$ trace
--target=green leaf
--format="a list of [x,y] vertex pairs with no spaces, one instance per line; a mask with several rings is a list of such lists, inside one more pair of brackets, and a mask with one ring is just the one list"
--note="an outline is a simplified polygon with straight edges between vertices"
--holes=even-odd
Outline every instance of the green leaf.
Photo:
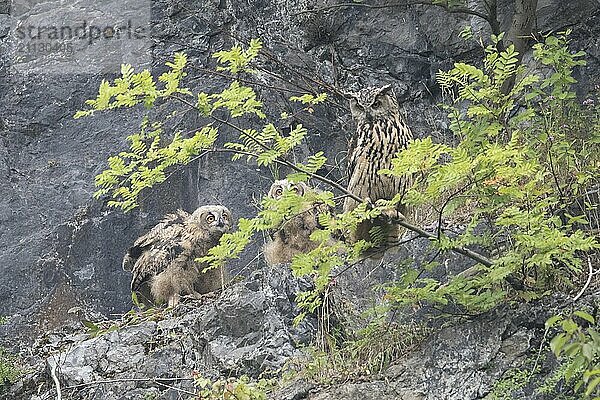
[[591,323],[591,324],[595,324],[595,319],[588,313],[584,311],[579,310],[574,312],[575,315]]
[[292,96],[290,97],[290,101],[301,102],[302,104],[309,105],[315,105],[323,102],[327,99],[327,95],[325,93],[321,93],[316,96],[309,94],[305,94],[301,96]]
[[554,327],[558,322],[562,321],[562,316],[560,315],[554,315],[545,322],[545,329],[547,330],[550,328]]
[[590,343],[584,343],[581,347],[581,352],[586,359],[590,362],[594,362],[593,361],[595,357],[596,351],[600,350],[600,349],[596,348]]
[[596,377],[596,378],[589,382],[585,391],[585,396],[590,396],[593,394],[600,383],[600,377]]
[[579,329],[579,326],[571,319],[566,319],[562,321],[561,325],[563,330],[568,333],[571,334],[575,332],[575,331]]
[[88,333],[92,335],[93,335],[99,332],[100,331],[100,327],[94,323],[88,320],[81,320],[82,324],[88,329]]
[[564,333],[560,333],[553,338],[550,343],[550,347],[552,352],[553,352],[556,357],[560,357],[559,356],[563,348],[567,341],[567,337]]

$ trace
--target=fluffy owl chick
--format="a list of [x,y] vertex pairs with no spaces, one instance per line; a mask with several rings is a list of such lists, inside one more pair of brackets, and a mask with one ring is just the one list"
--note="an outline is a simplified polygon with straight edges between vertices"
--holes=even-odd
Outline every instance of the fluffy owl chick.
[[[373,203],[381,199],[391,199],[398,193],[405,193],[411,184],[410,179],[401,177],[387,176],[378,174],[379,169],[392,169],[392,160],[397,153],[405,148],[412,139],[412,134],[407,124],[402,117],[396,97],[390,85],[377,88],[365,88],[356,93],[349,93],[351,113],[357,125],[357,131],[350,141],[348,171],[349,180],[348,191],[363,199],[368,199]],[[397,240],[400,234],[400,226],[389,224],[389,218],[383,216],[377,220],[362,222],[350,236],[350,241],[355,242],[361,239],[371,241],[370,229],[379,225],[387,236],[387,242]],[[401,214],[410,219],[407,208],[399,204],[398,209],[389,211],[387,217],[397,218]],[[344,203],[344,211],[348,212],[356,208],[359,203],[348,197]]]
[[[310,207],[292,218],[285,221],[271,233],[271,240],[266,243],[263,248],[265,259],[269,265],[272,265],[291,262],[294,255],[311,251],[317,247],[318,243],[313,241],[309,238],[312,232],[319,228],[318,215],[321,207]],[[303,183],[292,183],[285,179],[275,181],[272,185],[268,193],[268,197],[278,199],[282,197],[285,191],[294,191],[299,195],[303,195],[314,189]]]
[[202,269],[208,266],[196,262],[195,259],[206,255],[209,249],[217,245],[222,235],[230,230],[231,224],[231,213],[226,207],[215,205],[206,205],[199,208],[190,214],[182,210],[166,215],[163,220],[147,233],[136,240],[123,259],[123,269],[132,272],[131,290],[154,303],[162,303],[166,301],[169,307],[177,305],[181,295],[196,295],[208,293],[222,287],[225,274],[224,269],[212,269],[203,273]]

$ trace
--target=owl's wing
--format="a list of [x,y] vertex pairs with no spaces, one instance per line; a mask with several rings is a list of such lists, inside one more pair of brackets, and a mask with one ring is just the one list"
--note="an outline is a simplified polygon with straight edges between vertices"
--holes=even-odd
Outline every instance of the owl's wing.
[[358,144],[358,140],[359,134],[355,134],[351,136],[349,143],[347,157],[347,178],[349,182],[353,174],[357,163],[356,148]]
[[171,262],[174,259],[183,251],[182,246],[182,236],[185,230],[184,220],[190,215],[182,210],[178,210],[177,213],[167,215],[161,222],[154,227],[146,234],[137,239],[133,246],[129,249],[123,260],[123,268],[132,272],[131,288],[134,290],[139,287],[142,283],[165,270]]
[[178,210],[174,213],[168,214],[155,226],[146,234],[136,240],[132,248],[138,247],[139,248],[143,248],[159,242],[168,241],[182,232],[185,222],[190,216],[190,214],[182,210]]

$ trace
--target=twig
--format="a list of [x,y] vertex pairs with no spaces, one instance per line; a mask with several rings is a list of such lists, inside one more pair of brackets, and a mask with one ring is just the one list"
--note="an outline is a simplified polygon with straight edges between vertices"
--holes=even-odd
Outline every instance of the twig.
[[454,198],[454,196],[458,195],[469,187],[469,185],[465,185],[450,195],[445,201],[440,209],[438,217],[437,236],[437,240],[441,240],[443,217],[443,215],[444,211],[447,206]]
[[545,344],[548,333],[548,329],[545,329],[543,338],[542,338],[537,354],[534,364],[531,370],[530,369],[529,379],[531,379],[535,373],[536,370],[539,362],[544,344]]
[[[303,94],[307,92],[305,90],[295,89],[291,89],[283,87],[279,87],[258,82],[228,75],[228,74],[206,68],[199,67],[191,65],[191,68],[207,74],[219,76],[229,80],[235,80],[240,82],[254,85],[279,92],[288,92],[298,94]],[[189,79],[188,81],[195,81],[203,77],[199,76],[194,78]]]
[[353,267],[362,262],[368,259],[374,255],[382,253],[392,248],[397,247],[415,240],[421,236],[414,236],[408,239],[399,241],[392,244],[381,249],[376,250],[369,256],[361,258],[345,266],[342,270],[338,272],[333,276],[332,275],[332,280],[337,278],[346,272]]
[[[465,256],[474,260],[482,264],[487,267],[491,267],[493,263],[490,259],[476,252],[466,248],[458,247],[452,247],[450,250]],[[401,220],[394,220],[395,223],[408,229],[414,232],[419,234],[419,236],[433,240],[437,240],[437,236],[422,229],[405,221]]]
[[156,384],[160,386],[162,386],[168,389],[176,391],[182,393],[188,394],[195,397],[195,396],[199,395],[198,394],[187,390],[163,383],[161,382],[155,381]]
[[154,378],[119,378],[102,380],[98,380],[80,384],[65,387],[65,390],[69,390],[92,386],[95,385],[112,383],[129,382],[152,382],[158,384],[163,384],[162,381],[193,381],[193,378],[170,377],[166,378],[160,378],[156,377]]
[[62,400],[62,394],[60,381],[59,381],[57,373],[58,365],[58,360],[54,357],[53,356],[54,364],[51,369],[51,375],[55,385],[57,395],[56,400]]
[[[340,191],[359,203],[364,203],[363,199],[350,192],[343,186],[338,183],[323,176],[306,170],[284,159],[275,159],[274,162],[288,167],[298,172],[306,174],[312,178],[320,181]],[[453,247],[451,250],[470,258],[488,267],[492,266],[493,262],[484,256],[467,248],[457,247]],[[225,125],[233,129],[253,141],[265,150],[270,151],[271,148],[255,138],[239,127],[226,120],[223,120],[215,116],[211,116],[212,119]],[[409,223],[402,219],[395,219],[394,222],[401,226],[418,234],[419,236],[433,240],[437,240],[437,236]],[[222,149],[228,151],[255,157],[258,155],[245,152],[230,149]],[[196,105],[185,100],[177,96],[171,96],[176,99],[196,109]]]
[[[280,159],[275,159],[274,162],[278,164],[286,166],[298,172],[306,174],[312,178],[320,181],[340,191],[360,203],[362,203],[363,199],[351,193],[343,186],[336,182],[318,174],[307,171],[288,161]],[[248,135],[248,133],[230,122],[213,117],[216,121],[221,122],[234,129],[243,135],[248,136],[256,141],[256,139]],[[243,155],[248,155],[253,157],[257,157],[257,154],[230,149],[220,149],[217,151],[224,151],[242,154]],[[261,142],[257,143],[266,150],[272,150]]]
[[588,277],[586,282],[577,295],[573,298],[573,302],[577,301],[583,294],[585,291],[589,286],[591,282],[593,275],[597,274],[599,272],[594,272],[591,260],[592,259],[588,256],[587,258],[588,262]]
[[[328,84],[321,79],[317,79],[318,75],[316,71],[312,71],[312,73],[315,77],[291,67],[277,58],[277,57],[264,48],[259,51],[264,56],[288,71],[292,74],[297,74],[310,89],[306,92],[319,93],[314,89],[312,88],[311,83],[341,97],[345,97],[344,92],[335,87]],[[261,71],[285,82],[287,82],[299,88],[304,87],[300,85],[282,77],[275,73],[266,69],[262,68]],[[326,99],[326,101],[343,110],[348,111],[348,108],[330,100]]]

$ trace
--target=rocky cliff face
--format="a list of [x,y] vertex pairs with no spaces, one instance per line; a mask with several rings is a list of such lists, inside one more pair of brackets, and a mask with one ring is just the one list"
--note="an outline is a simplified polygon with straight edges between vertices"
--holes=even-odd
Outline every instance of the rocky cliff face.
[[222,295],[184,304],[172,312],[152,312],[147,319],[140,313],[140,320],[120,326],[118,330],[101,334],[92,338],[77,329],[71,334],[66,328],[41,337],[32,348],[28,362],[34,368],[6,394],[7,398],[22,398],[43,399],[53,397],[57,388],[49,376],[55,367],[66,398],[95,399],[139,399],[151,394],[162,395],[152,398],[170,398],[178,392],[163,386],[175,384],[178,388],[190,391],[194,389],[191,379],[193,371],[214,379],[219,377],[244,373],[255,377],[265,370],[274,371],[282,367],[288,358],[298,354],[298,346],[310,343],[316,321],[309,319],[292,329],[292,320],[295,316],[294,293],[307,288],[292,278],[288,267],[278,267],[274,269],[266,268],[253,272],[245,281],[225,290]]
[[[225,157],[211,156],[175,173],[166,184],[148,193],[142,208],[125,216],[92,199],[94,176],[104,168],[106,157],[124,148],[126,135],[138,129],[142,114],[141,110],[101,114],[88,119],[72,120],[72,114],[94,95],[102,78],[113,76],[105,73],[78,73],[77,69],[47,73],[31,64],[19,64],[14,29],[22,15],[14,15],[22,2],[3,2],[0,15],[0,188],[0,314],[13,316],[12,323],[2,331],[36,333],[61,324],[69,308],[79,305],[106,315],[129,310],[128,275],[120,270],[120,259],[126,247],[136,236],[157,222],[160,216],[179,207],[190,210],[203,203],[220,202],[232,209],[237,217],[253,215],[252,201],[264,193],[272,178],[271,173],[238,163],[228,163]],[[141,67],[149,67],[158,72],[175,51],[187,51],[194,66],[207,66],[212,52],[229,47],[233,37],[260,37],[281,64],[274,63],[276,72],[305,87],[317,87],[316,82],[342,90],[383,83],[394,84],[417,134],[443,136],[445,128],[443,116],[432,106],[438,99],[434,78],[436,70],[471,55],[478,44],[460,40],[456,33],[470,23],[477,32],[485,28],[478,20],[425,7],[369,9],[362,7],[340,7],[321,14],[308,11],[327,5],[304,0],[295,2],[163,1],[150,2],[151,58],[143,58]],[[546,31],[573,27],[574,46],[588,51],[589,66],[579,71],[582,93],[598,82],[598,5],[592,1],[563,2],[547,0],[539,2],[539,28]],[[342,161],[346,138],[352,127],[342,99],[333,98],[341,107],[323,107],[313,116],[302,120],[312,134],[306,152],[326,148],[332,160]],[[190,86],[205,89],[225,84],[218,77],[191,72]],[[42,14],[47,22],[59,20],[65,8],[45,9],[41,7],[28,10],[28,15]],[[262,94],[268,109],[280,111],[285,97],[266,91]],[[195,116],[177,116],[176,125],[194,127]],[[161,119],[173,110],[159,106],[153,117]],[[269,76],[261,76],[263,84],[282,84]],[[304,72],[303,77],[291,72],[288,66]],[[124,2],[114,13],[134,5]],[[239,269],[249,261],[244,260],[231,268]],[[123,53],[134,52],[124,42]]]
[[[110,209],[92,198],[94,176],[104,168],[108,156],[125,148],[125,137],[139,128],[143,112],[138,110],[102,114],[74,121],[71,116],[90,98],[94,97],[101,79],[114,77],[114,73],[80,71],[46,72],[32,64],[19,64],[14,33],[18,0],[0,2],[0,315],[10,315],[9,323],[0,326],[0,342],[10,348],[79,317],[66,311],[79,306],[89,314],[108,315],[125,312],[131,308],[128,286],[129,277],[119,266],[126,247],[165,213],[180,208],[191,210],[201,204],[219,202],[229,207],[237,217],[253,215],[253,201],[264,193],[272,180],[271,172],[240,163],[230,163],[225,156],[211,155],[175,172],[166,183],[148,193],[141,208],[127,215]],[[443,115],[433,106],[440,98],[434,83],[434,73],[457,60],[469,59],[476,53],[477,42],[463,42],[456,34],[470,24],[476,33],[486,29],[478,19],[424,7],[371,9],[364,7],[338,7],[321,14],[306,11],[330,4],[322,1],[301,0],[293,1],[271,0],[240,2],[226,0],[190,1],[165,0],[149,2],[150,33],[149,55],[140,65],[158,73],[175,51],[187,51],[194,66],[205,67],[211,63],[210,53],[230,47],[234,37],[260,37],[278,62],[271,62],[274,71],[303,87],[349,89],[383,83],[393,83],[417,135],[443,136],[447,127]],[[588,52],[588,66],[578,71],[582,96],[600,81],[600,16],[598,3],[591,0],[572,1],[539,0],[538,29],[545,31],[573,28],[573,46]],[[342,99],[334,97],[334,103],[301,120],[312,134],[304,150],[307,154],[325,147],[331,160],[340,161],[352,125]],[[190,70],[189,87],[206,90],[226,84],[221,78]],[[284,96],[265,90],[261,94],[269,110],[278,111],[287,103]],[[230,269],[248,276],[257,265],[253,260],[257,247]],[[49,21],[60,20],[63,9],[30,8],[29,15],[39,15]],[[197,121],[195,115],[175,116],[173,124],[189,130]],[[159,106],[152,115],[159,120],[173,112],[168,106]],[[258,76],[266,86],[287,85],[269,75]],[[161,329],[159,322],[138,328],[149,332]],[[125,45],[121,50],[126,54],[137,50]],[[510,14],[510,5],[500,7],[505,15]],[[132,0],[124,0],[119,7],[127,8]]]
[[[244,281],[225,290],[220,296],[182,304],[175,311],[152,314],[152,318],[128,324],[91,338],[78,327],[71,332],[65,328],[42,336],[29,352],[27,374],[9,389],[4,398],[40,400],[55,398],[58,389],[64,398],[85,400],[166,399],[192,398],[195,389],[191,376],[198,374],[215,380],[221,377],[246,375],[256,378],[265,372],[277,372],[295,364],[290,360],[303,359],[298,347],[310,343],[316,330],[317,321],[309,318],[295,328],[291,328],[291,321],[297,312],[293,302],[295,292],[306,287],[291,277],[287,267],[264,268],[254,272]],[[554,397],[535,392],[556,366],[553,359],[539,347],[544,339],[544,322],[570,302],[567,298],[553,297],[534,304],[515,305],[499,309],[471,320],[460,317],[448,320],[446,326],[432,335],[415,350],[382,373],[367,380],[346,380],[323,385],[308,381],[300,375],[268,395],[271,400],[375,399],[396,400],[468,400],[504,398],[502,389],[498,390],[497,382],[504,380],[520,399],[549,400]],[[580,302],[580,306],[598,307],[597,298],[589,296]]]

